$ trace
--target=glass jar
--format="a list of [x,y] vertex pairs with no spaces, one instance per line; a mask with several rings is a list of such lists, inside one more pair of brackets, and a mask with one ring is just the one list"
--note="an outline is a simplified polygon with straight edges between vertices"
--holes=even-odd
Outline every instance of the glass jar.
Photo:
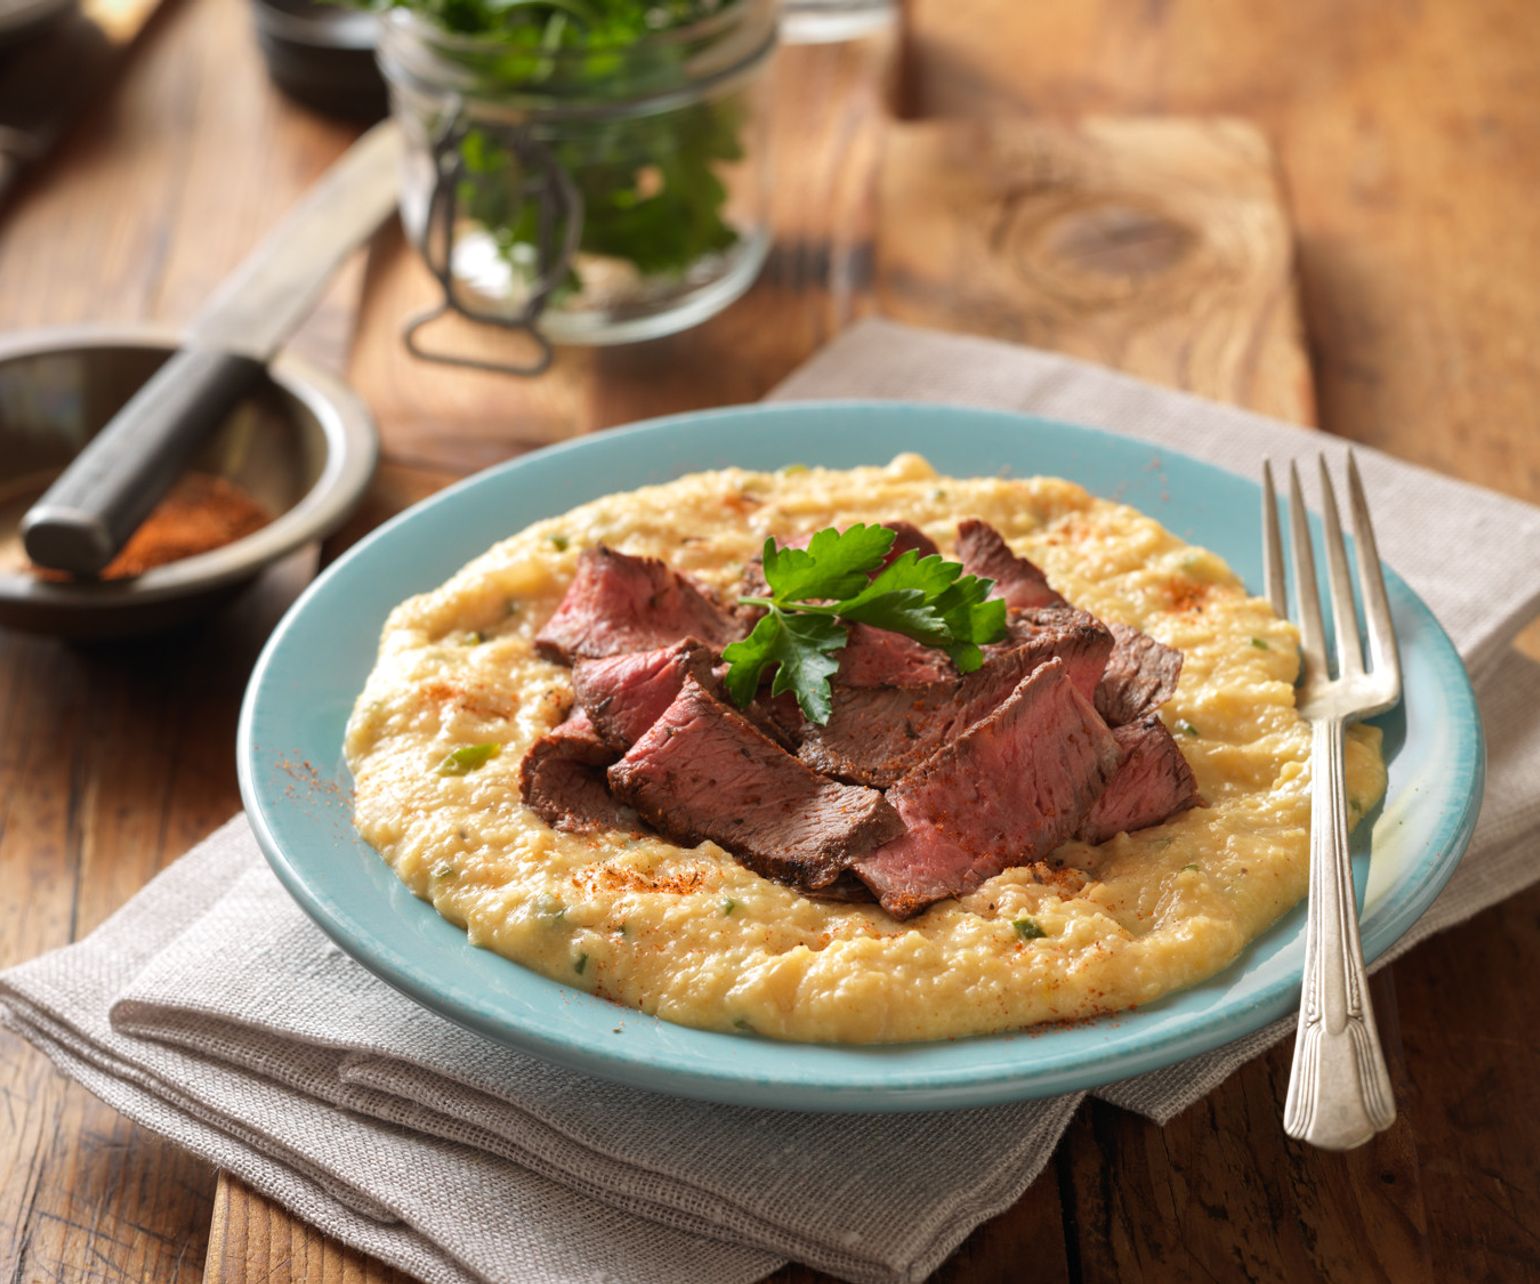
[[[767,254],[764,70],[775,43],[776,0],[725,0],[719,9],[686,25],[606,44],[601,33],[575,35],[563,4],[553,3],[538,44],[455,34],[402,9],[392,10],[382,24],[378,56],[406,142],[401,199],[402,222],[444,288],[448,305],[475,319],[532,331],[555,343],[607,344],[655,337],[697,324],[735,300],[752,283]],[[666,22],[662,6],[648,16]]]

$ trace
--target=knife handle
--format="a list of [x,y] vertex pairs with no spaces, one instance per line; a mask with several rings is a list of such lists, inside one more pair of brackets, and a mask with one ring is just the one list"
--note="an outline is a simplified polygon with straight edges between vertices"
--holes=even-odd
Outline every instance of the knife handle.
[[191,348],[175,352],[87,445],[22,519],[21,530],[26,554],[38,565],[82,575],[94,575],[107,565],[165,494],[193,452],[262,376],[265,364],[250,357],[225,351]]

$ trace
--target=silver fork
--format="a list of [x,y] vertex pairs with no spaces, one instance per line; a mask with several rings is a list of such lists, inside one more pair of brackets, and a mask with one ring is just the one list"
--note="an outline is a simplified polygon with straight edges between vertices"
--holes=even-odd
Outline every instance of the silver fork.
[[[1351,871],[1344,772],[1344,734],[1347,723],[1393,708],[1402,694],[1399,656],[1375,540],[1356,460],[1348,451],[1348,481],[1370,664],[1366,670],[1336,498],[1323,455],[1319,458],[1330,594],[1335,634],[1335,678],[1331,672],[1317,586],[1311,537],[1297,468],[1290,464],[1290,521],[1296,609],[1301,636],[1302,676],[1297,695],[1300,712],[1312,725],[1312,793],[1308,913],[1301,1007],[1283,1123],[1288,1135],[1326,1149],[1345,1150],[1360,1145],[1394,1122],[1396,1110],[1368,992]],[[1284,569],[1271,464],[1264,460],[1264,568],[1268,598],[1280,616],[1286,613]]]

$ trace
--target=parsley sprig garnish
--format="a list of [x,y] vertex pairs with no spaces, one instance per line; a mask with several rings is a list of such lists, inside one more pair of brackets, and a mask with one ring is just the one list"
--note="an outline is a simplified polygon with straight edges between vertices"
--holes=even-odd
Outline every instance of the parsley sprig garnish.
[[815,534],[805,550],[779,547],[772,536],[763,545],[763,572],[769,595],[740,597],[742,603],[766,609],[748,637],[727,647],[722,654],[730,666],[725,679],[730,698],[742,708],[754,699],[766,671],[773,667],[772,695],[793,692],[805,716],[816,725],[826,725],[832,712],[831,677],[839,667],[838,653],[848,642],[848,624],[859,623],[891,631],[947,652],[958,672],[971,673],[982,664],[981,646],[1001,639],[1006,630],[1005,602],[986,599],[994,581],[964,574],[962,564],[908,550],[883,568],[897,533],[879,525],[857,524],[843,531],[831,527]]

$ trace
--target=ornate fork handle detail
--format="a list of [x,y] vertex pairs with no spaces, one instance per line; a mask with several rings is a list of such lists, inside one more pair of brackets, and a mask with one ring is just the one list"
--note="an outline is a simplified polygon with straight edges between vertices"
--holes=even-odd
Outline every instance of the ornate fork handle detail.
[[1284,1118],[1287,1134],[1326,1149],[1350,1149],[1393,1123],[1397,1112],[1375,1024],[1362,956],[1350,861],[1344,763],[1344,721],[1324,716],[1313,723],[1309,903],[1301,1008]]

